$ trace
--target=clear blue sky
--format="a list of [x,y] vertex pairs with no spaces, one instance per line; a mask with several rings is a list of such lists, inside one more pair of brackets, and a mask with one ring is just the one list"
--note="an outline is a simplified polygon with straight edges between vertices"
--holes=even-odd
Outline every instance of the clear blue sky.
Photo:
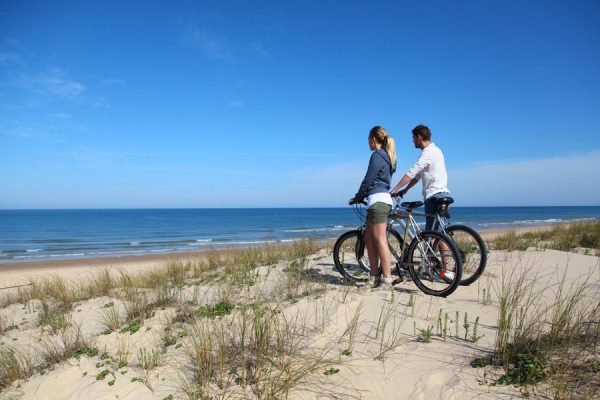
[[[600,205],[600,2],[596,1],[154,1],[0,1],[0,208],[227,207],[344,206],[357,190],[368,163],[367,131],[374,125],[384,126],[397,141],[399,180],[420,154],[411,143],[411,129],[421,122],[431,127],[434,142],[445,151],[451,190],[460,205]],[[421,188],[415,187],[410,195],[417,200]]]

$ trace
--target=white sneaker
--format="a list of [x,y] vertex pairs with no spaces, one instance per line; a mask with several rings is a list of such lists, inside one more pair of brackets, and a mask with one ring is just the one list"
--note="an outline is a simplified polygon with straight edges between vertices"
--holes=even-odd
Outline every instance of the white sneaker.
[[377,288],[377,290],[389,290],[393,288],[393,284],[394,280],[392,277],[387,278],[383,277],[382,276],[380,284]]
[[447,270],[442,270],[440,273],[440,277],[446,281],[448,282],[452,282],[455,278],[455,274],[453,271]]

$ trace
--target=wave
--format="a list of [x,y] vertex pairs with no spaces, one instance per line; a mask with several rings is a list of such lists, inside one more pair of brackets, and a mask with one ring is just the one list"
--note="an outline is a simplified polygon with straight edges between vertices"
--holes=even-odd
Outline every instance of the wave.
[[34,243],[43,244],[64,243],[79,243],[83,241],[79,239],[73,239],[61,238],[59,239],[34,239],[28,240],[29,242]]
[[296,233],[317,232],[329,232],[338,231],[343,229],[347,229],[349,226],[340,225],[336,225],[336,226],[316,228],[294,228],[286,229],[282,230],[282,232],[291,233]]
[[480,222],[475,224],[482,227],[501,227],[531,225],[536,225],[553,224],[565,222],[592,221],[597,219],[595,218],[574,218],[570,219],[560,218],[550,218],[546,219],[534,219],[518,220],[514,220],[510,222]]

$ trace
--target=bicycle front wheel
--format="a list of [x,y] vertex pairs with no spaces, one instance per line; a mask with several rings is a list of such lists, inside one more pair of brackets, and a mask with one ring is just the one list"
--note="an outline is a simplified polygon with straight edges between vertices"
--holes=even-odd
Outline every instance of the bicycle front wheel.
[[412,279],[420,290],[429,295],[445,297],[454,292],[460,283],[462,274],[462,268],[460,255],[455,243],[446,235],[436,231],[425,231],[418,234],[411,242],[407,250],[404,262],[407,266]]
[[446,228],[446,232],[458,247],[461,258],[463,270],[462,277],[460,285],[468,286],[477,280],[483,273],[487,263],[487,251],[483,240],[479,234],[473,229],[464,225],[451,225]]
[[335,265],[337,269],[344,277],[353,282],[367,282],[369,275],[369,269],[361,264],[360,258],[366,256],[366,251],[362,231],[359,229],[346,232],[339,237],[334,246],[333,255]]

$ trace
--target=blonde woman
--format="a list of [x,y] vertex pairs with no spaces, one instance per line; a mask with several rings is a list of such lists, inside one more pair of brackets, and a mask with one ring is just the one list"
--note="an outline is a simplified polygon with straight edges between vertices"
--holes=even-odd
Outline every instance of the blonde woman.
[[[375,126],[370,131],[368,139],[369,146],[372,151],[367,172],[355,197],[349,200],[349,204],[358,203],[366,199],[367,203],[367,224],[365,236],[371,270],[369,280],[371,287],[391,288],[392,282],[390,263],[390,254],[387,242],[386,234],[387,218],[392,206],[392,200],[389,191],[391,183],[391,178],[396,168],[396,158],[395,143],[392,137],[388,135],[385,129],[379,126]],[[381,267],[382,277],[378,276]]]

